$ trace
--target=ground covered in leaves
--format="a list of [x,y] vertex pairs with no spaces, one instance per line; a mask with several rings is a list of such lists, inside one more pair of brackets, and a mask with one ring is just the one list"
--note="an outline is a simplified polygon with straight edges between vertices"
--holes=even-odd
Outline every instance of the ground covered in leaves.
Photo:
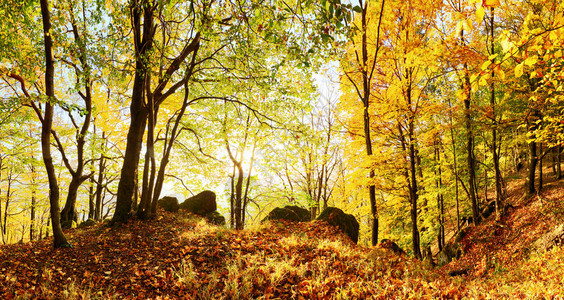
[[[453,299],[462,298],[551,299],[564,296],[564,250],[557,246],[549,250],[533,248],[543,235],[562,219],[562,213],[558,214],[563,190],[555,182],[544,194],[528,199],[518,199],[505,217],[498,221],[488,220],[482,225],[471,228],[462,241],[464,256],[439,270],[404,255],[398,255],[385,248],[357,246],[335,228],[320,221],[304,223],[269,223],[241,231],[236,231],[208,224],[197,217],[160,212],[158,219],[147,221],[133,220],[118,228],[110,228],[101,224],[65,232],[75,248],[69,249],[52,249],[52,239],[0,247],[0,299],[278,299]],[[449,271],[465,269],[464,275],[451,277]]]

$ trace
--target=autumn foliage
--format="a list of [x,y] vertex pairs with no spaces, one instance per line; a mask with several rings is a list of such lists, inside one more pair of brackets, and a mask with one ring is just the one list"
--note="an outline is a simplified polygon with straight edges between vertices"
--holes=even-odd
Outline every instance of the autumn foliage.
[[[517,189],[511,199],[514,206],[500,223],[492,221],[471,229],[462,241],[466,255],[442,268],[433,268],[425,261],[420,261],[379,246],[373,247],[356,246],[345,234],[321,221],[305,222],[280,221],[238,231],[207,224],[204,220],[192,215],[185,216],[161,211],[158,219],[148,221],[134,220],[115,229],[102,224],[66,231],[67,235],[74,245],[73,249],[53,249],[49,239],[0,247],[0,294],[3,299],[39,298],[46,299],[112,299],[116,298],[139,299],[258,299],[350,299],[437,298],[451,299],[491,297],[496,298],[526,299],[532,297],[549,298],[562,295],[563,262],[564,256],[561,246],[545,249],[531,247],[561,217],[551,211],[564,209],[557,201],[564,191],[556,184],[550,184],[547,193],[530,199],[519,199]],[[449,272],[466,269],[463,275],[451,277]]]

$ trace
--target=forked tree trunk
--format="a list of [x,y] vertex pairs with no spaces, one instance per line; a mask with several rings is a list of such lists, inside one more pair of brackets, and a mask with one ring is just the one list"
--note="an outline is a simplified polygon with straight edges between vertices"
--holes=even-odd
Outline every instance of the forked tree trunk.
[[148,109],[144,106],[146,77],[148,72],[148,67],[146,63],[147,58],[152,49],[154,36],[153,13],[155,8],[147,1],[141,0],[142,4],[133,0],[131,11],[132,15],[131,19],[132,21],[135,49],[135,74],[130,109],[131,119],[127,136],[126,145],[120,180],[118,186],[115,212],[111,220],[111,224],[126,222],[129,219],[132,208],[132,203],[136,185],[135,180],[137,173],[140,155],[148,114]]

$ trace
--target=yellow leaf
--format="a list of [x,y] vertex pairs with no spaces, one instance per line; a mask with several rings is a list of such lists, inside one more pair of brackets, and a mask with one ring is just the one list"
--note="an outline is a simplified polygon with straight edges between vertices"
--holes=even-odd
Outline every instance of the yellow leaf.
[[491,64],[491,61],[486,61],[482,64],[481,69],[483,70],[487,70]]
[[525,65],[530,66],[534,65],[538,60],[538,58],[535,54],[534,56],[528,57],[524,62]]
[[484,17],[485,13],[485,8],[482,6],[476,10],[475,16],[476,14],[477,23],[481,23]]
[[523,74],[523,63],[516,65],[514,72],[515,70],[515,77],[521,77]]

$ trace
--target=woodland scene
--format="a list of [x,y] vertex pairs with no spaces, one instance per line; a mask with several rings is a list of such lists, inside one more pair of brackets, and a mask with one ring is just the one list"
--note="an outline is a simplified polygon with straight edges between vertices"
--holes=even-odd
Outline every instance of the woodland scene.
[[554,0],[158,0],[0,0],[0,299],[564,299],[564,190],[562,168],[564,145],[564,3]]

